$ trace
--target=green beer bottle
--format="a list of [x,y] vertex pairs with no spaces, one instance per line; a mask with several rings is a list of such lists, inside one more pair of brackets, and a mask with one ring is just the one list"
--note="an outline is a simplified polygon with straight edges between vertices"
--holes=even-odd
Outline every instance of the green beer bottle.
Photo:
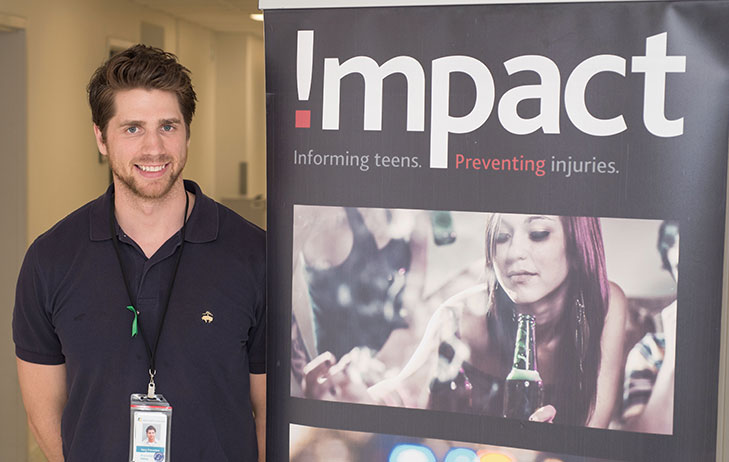
[[519,314],[512,369],[506,378],[504,398],[503,417],[526,420],[539,408],[543,406],[543,383],[537,368],[537,360],[535,342],[535,317],[527,314]]

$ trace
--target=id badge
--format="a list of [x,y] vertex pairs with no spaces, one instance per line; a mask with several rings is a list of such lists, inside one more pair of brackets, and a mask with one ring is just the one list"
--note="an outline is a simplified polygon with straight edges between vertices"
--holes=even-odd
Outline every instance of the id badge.
[[170,462],[170,443],[172,408],[165,398],[160,393],[151,398],[144,394],[132,394],[130,400],[130,462]]

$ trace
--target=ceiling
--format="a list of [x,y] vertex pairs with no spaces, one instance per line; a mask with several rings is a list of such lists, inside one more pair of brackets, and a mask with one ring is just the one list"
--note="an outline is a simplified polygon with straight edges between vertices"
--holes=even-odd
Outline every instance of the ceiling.
[[249,14],[260,13],[258,6],[258,0],[130,0],[135,3],[173,16],[218,32],[253,32],[262,30],[262,23],[251,20]]

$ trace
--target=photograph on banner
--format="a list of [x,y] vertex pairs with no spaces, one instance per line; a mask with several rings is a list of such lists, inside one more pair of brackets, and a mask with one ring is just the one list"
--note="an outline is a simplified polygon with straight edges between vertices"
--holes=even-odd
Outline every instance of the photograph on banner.
[[615,462],[610,459],[596,458],[551,453],[499,446],[476,444],[436,439],[416,438],[374,433],[337,430],[297,425],[289,425],[290,443],[290,462],[319,462],[335,460],[341,462]]
[[672,435],[679,223],[671,220],[556,216],[549,215],[294,205],[293,231],[291,396],[303,398],[424,409]]

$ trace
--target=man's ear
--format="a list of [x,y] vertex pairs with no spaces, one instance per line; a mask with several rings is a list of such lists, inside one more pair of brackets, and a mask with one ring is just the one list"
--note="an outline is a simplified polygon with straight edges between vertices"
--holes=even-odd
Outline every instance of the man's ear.
[[95,137],[97,145],[97,147],[100,153],[105,156],[107,155],[107,151],[105,142],[103,140],[103,134],[100,128],[95,124],[94,123],[93,128]]

